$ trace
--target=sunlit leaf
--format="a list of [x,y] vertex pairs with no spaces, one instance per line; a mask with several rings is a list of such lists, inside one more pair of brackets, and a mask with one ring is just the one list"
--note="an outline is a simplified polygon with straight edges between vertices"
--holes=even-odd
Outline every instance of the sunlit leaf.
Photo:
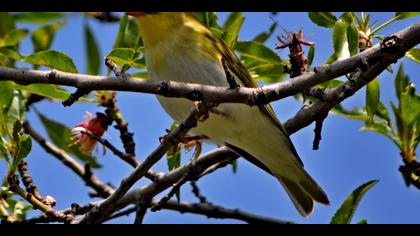
[[137,22],[135,17],[128,16],[127,14],[124,14],[120,22],[120,24],[116,38],[113,45],[113,48],[133,48],[135,49],[141,46],[142,46],[142,42]]
[[406,52],[405,56],[406,56],[417,63],[419,63],[420,65],[420,49],[418,48],[414,48],[410,49],[410,50]]
[[349,47],[350,56],[356,55],[358,53],[359,41],[359,33],[357,28],[354,22],[351,22],[347,30],[347,39]]
[[28,23],[41,24],[49,23],[49,22],[57,20],[65,17],[65,13],[55,12],[23,12],[19,13],[15,13],[13,16],[16,21]]
[[347,36],[347,30],[349,25],[347,21],[345,19],[341,18],[337,20],[334,26],[333,31],[333,46],[335,55],[338,61],[339,60],[344,59],[350,56],[349,50]]
[[3,38],[6,34],[15,29],[15,22],[11,14],[7,12],[0,12],[0,38]]
[[368,223],[367,219],[363,219],[358,222],[355,224],[368,224]]
[[131,66],[139,68],[145,68],[145,62],[144,58],[137,58],[138,54],[135,49],[129,48],[114,48],[107,56],[107,58],[111,60],[121,67],[126,66]]
[[200,22],[209,27],[220,28],[222,28],[218,25],[217,20],[218,18],[216,13],[214,12],[194,12],[193,14]]
[[7,125],[7,130],[11,132],[16,121],[23,121],[25,116],[26,108],[25,103],[26,105],[26,99],[22,94],[20,91],[14,90],[13,92],[13,96],[11,100],[10,105],[6,108],[4,112],[8,114],[6,115]]
[[330,12],[309,12],[308,15],[312,22],[313,22],[319,26],[323,27],[332,28],[333,28],[337,20],[337,18]]
[[222,28],[223,28],[224,31],[228,31],[229,29],[234,23],[236,21],[240,18],[243,17],[242,12],[231,12],[227,17],[224,23]]
[[311,46],[310,44],[310,49],[309,49],[307,61],[308,61],[308,67],[310,67],[312,65],[315,53],[315,46],[313,43]]
[[27,29],[14,29],[6,34],[3,39],[3,45],[0,46],[10,46],[10,45],[14,46],[22,40],[29,32]]
[[52,69],[56,69],[61,71],[73,73],[77,73],[77,70],[75,65],[72,59],[64,53],[52,50],[46,50],[48,51],[43,51],[30,55],[23,60],[25,62],[37,65],[42,65],[48,67]]
[[230,48],[233,49],[238,38],[238,35],[245,18],[239,13],[231,13],[231,17],[229,18],[228,19],[224,26],[225,33],[222,36],[223,39]]
[[398,17],[398,20],[401,20],[409,18],[416,16],[420,14],[420,12],[397,12],[395,15],[395,17]]
[[30,136],[28,135],[21,135],[18,137],[17,144],[17,148],[14,158],[13,156],[13,161],[11,169],[12,169],[12,171],[16,170],[17,166],[21,160],[22,161],[30,152],[32,147],[32,140]]
[[368,118],[366,114],[360,109],[354,109],[350,111],[345,109],[341,104],[338,104],[338,105],[334,107],[335,108],[330,111],[334,114],[343,116],[347,118],[366,122]]
[[357,188],[350,194],[337,211],[331,220],[330,224],[347,224],[351,223],[351,221],[358,206],[360,202],[360,201],[367,191],[373,187],[380,180],[372,180],[362,185]]
[[101,61],[100,51],[99,50],[98,45],[92,32],[88,24],[84,24],[85,44],[86,57],[87,65],[87,74],[96,75],[98,75],[102,64]]
[[323,83],[318,86],[321,88],[335,88],[341,85],[342,85],[343,82],[337,79],[332,79],[334,80],[330,80]]
[[[16,89],[24,90],[32,93],[35,94],[46,97],[59,100],[67,100],[71,93],[70,92],[56,86],[57,85],[49,84],[33,84],[25,86],[26,85],[13,84],[13,87]],[[95,102],[95,100],[89,99],[83,97],[78,100],[78,101],[83,102]]]
[[64,22],[62,23],[58,23],[47,25],[45,25],[39,28],[32,32],[31,38],[33,45],[34,49],[34,53],[50,49],[51,46],[55,36],[55,33],[60,29],[67,23]]
[[387,109],[384,104],[380,101],[379,102],[375,115],[379,117],[384,120],[389,124],[391,123],[389,113]]
[[371,131],[376,132],[380,134],[384,135],[393,142],[397,147],[401,147],[401,143],[400,140],[390,134],[391,130],[391,128],[385,124],[378,122],[375,121],[375,122],[368,124],[367,124],[360,129],[362,131]]
[[241,55],[250,58],[268,63],[282,63],[282,61],[280,57],[273,51],[264,45],[258,42],[250,41],[238,41],[235,48]]
[[366,87],[366,108],[369,118],[369,122],[373,124],[373,118],[377,110],[378,105],[380,100],[380,85],[379,80],[380,79],[376,78],[375,79],[368,83]]
[[262,43],[264,43],[267,39],[271,37],[275,30],[277,26],[276,22],[275,24],[274,22],[270,27],[268,31],[269,32],[263,32],[257,35],[252,41],[256,41]]
[[6,57],[7,57],[14,60],[21,60],[23,57],[17,52],[13,49],[8,47],[0,47],[0,54],[5,56]]
[[404,68],[402,62],[399,67],[398,71],[394,80],[394,86],[397,98],[400,99],[401,94],[403,90],[408,84],[408,79],[405,75],[404,72]]
[[[168,170],[171,171],[181,166],[181,146],[178,144],[175,145],[171,146],[166,153]],[[169,131],[174,131],[178,126],[176,122],[173,122],[173,123],[170,128]],[[180,191],[179,189],[176,193],[177,200],[180,201]]]

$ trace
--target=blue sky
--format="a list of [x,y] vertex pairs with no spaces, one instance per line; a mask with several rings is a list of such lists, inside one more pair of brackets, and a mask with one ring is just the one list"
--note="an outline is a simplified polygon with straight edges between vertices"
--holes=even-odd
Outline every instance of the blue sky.
[[[355,215],[354,221],[366,218],[369,223],[420,223],[418,216],[420,191],[412,187],[406,188],[398,168],[401,163],[398,149],[388,139],[375,133],[358,131],[364,125],[359,122],[332,115],[325,120],[319,151],[312,151],[313,131],[312,125],[291,136],[293,142],[305,165],[306,170],[314,177],[327,193],[331,202],[330,206],[316,205],[314,213],[310,217],[304,218],[299,215],[284,191],[274,178],[245,161],[240,159],[237,173],[233,174],[231,167],[224,168],[198,182],[201,192],[212,203],[230,208],[236,208],[262,215],[304,223],[327,223],[348,194],[359,185],[373,179],[380,179],[379,183],[367,193]],[[129,130],[135,133],[137,159],[141,160],[158,145],[158,139],[170,125],[172,121],[163,110],[153,95],[149,95],[125,92],[118,94],[117,99],[123,115],[129,123]],[[54,195],[58,202],[56,209],[67,208],[75,201],[81,205],[92,200],[87,194],[88,190],[77,176],[43,150],[38,144],[34,144],[28,159],[29,169],[42,194]],[[307,40],[316,42],[316,52],[313,65],[322,65],[332,53],[332,36],[330,29],[319,27],[312,23],[305,13],[279,13],[276,18],[280,24],[291,31],[298,31],[302,26]],[[71,56],[80,72],[85,72],[85,63],[83,25],[83,17],[72,16],[65,27],[57,33],[52,49],[62,51]],[[73,126],[80,122],[86,111],[94,113],[103,109],[94,104],[78,103],[66,109],[58,102],[44,101],[35,105],[38,110],[69,126]],[[190,214],[181,214],[164,210],[159,212],[147,214],[144,223],[236,223],[241,221],[231,220],[216,220]],[[104,166],[95,172],[100,178],[117,186],[121,179],[129,174],[132,168],[109,153],[104,156],[100,155],[98,159]],[[240,35],[240,40],[249,40],[269,27],[272,23],[268,13],[245,13],[246,19]],[[89,23],[94,32],[103,57],[110,51],[118,28],[118,24],[105,24],[90,20]],[[272,103],[280,120],[285,121],[296,113],[302,106],[291,97]],[[380,76],[382,101],[389,107],[389,102],[396,100],[393,85],[394,75],[384,71]],[[411,24],[420,21],[419,17],[392,24],[379,32],[385,35],[401,30]],[[365,90],[363,89],[343,103],[347,108],[360,107],[364,105]],[[416,76],[419,66],[405,58],[399,61],[403,63],[413,82],[418,83]],[[32,125],[46,137],[45,132],[35,113],[30,111],[27,116]],[[122,149],[118,133],[112,127],[105,136],[118,147]],[[182,188],[181,199],[187,201],[195,201],[188,184]],[[392,17],[393,13],[372,13],[372,18],[381,23]],[[28,54],[32,52],[29,36],[21,45],[22,52]],[[152,168],[155,170],[167,171],[166,161],[162,160]],[[134,216],[120,218],[113,223],[132,223]],[[273,36],[265,44],[272,48],[276,42]],[[192,154],[183,155],[182,163],[187,163]],[[287,50],[278,51],[283,59],[287,57]],[[219,18],[222,23],[227,13],[220,13]],[[34,29],[38,26],[24,24],[20,26]],[[0,172],[3,177],[4,163],[0,163]],[[204,150],[209,150],[215,146],[207,145]],[[148,182],[143,180],[135,186]],[[392,65],[395,72],[398,65]],[[102,66],[102,74],[106,73]]]

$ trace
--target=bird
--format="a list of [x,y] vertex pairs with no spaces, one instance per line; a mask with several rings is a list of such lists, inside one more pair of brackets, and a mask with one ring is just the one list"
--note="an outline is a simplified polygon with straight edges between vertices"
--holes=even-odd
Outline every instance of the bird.
[[[237,85],[243,87],[258,88],[259,86],[236,55],[226,44],[223,40],[214,34],[191,13],[185,12],[129,12],[128,14],[136,18],[144,45],[144,54],[149,79],[157,81],[172,81],[229,87],[226,77],[226,68],[231,73]],[[282,125],[269,104],[265,105],[251,106],[244,104],[223,103],[218,105],[208,118],[191,130],[192,134],[206,137],[212,142],[219,145],[225,145],[264,169],[276,178],[284,188],[298,212],[303,216],[309,216],[313,211],[315,201],[328,206],[329,201],[325,192],[305,170],[302,162],[288,134]],[[158,100],[168,114],[178,123],[182,122],[188,115],[194,105],[193,101],[183,98],[171,98],[157,95]]]

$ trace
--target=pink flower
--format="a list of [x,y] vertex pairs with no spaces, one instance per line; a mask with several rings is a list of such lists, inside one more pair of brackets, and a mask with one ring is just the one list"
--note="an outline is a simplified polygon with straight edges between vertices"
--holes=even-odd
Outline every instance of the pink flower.
[[95,117],[90,113],[86,111],[86,116],[87,120],[81,122],[74,127],[71,131],[73,139],[77,140],[80,145],[80,150],[82,153],[90,155],[95,147],[97,142],[95,139],[91,138],[87,135],[81,132],[89,132],[98,137],[101,137],[105,132],[112,121],[106,114],[100,113],[96,113],[97,116]]

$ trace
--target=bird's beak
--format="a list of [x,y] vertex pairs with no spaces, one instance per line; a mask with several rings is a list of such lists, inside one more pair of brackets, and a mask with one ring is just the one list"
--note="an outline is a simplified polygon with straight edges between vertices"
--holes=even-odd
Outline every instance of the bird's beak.
[[145,14],[145,12],[127,12],[127,15],[135,17],[144,16]]

